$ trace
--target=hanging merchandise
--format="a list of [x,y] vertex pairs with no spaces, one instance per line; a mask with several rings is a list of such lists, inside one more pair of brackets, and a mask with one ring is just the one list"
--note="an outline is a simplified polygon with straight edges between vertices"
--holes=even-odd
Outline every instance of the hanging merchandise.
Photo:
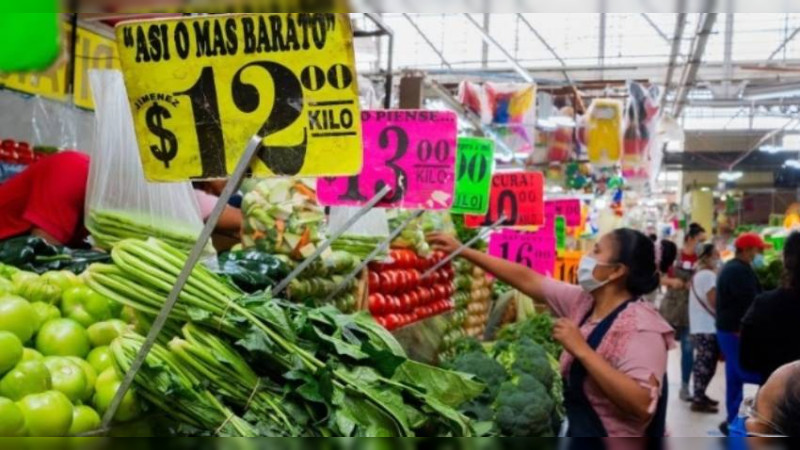
[[623,106],[620,101],[611,99],[599,99],[594,101],[588,111],[587,134],[587,149],[589,161],[596,167],[607,167],[619,164],[623,143],[622,135],[623,119]]
[[[86,226],[98,247],[108,249],[118,242],[128,238],[157,237],[180,249],[189,250],[195,244],[203,226],[200,210],[190,183],[164,184],[153,184],[146,181],[138,155],[136,139],[122,75],[117,71],[92,71],[91,76],[96,108],[96,128],[95,149],[92,153],[86,200]],[[209,245],[206,253],[213,254],[213,248]]]
[[548,163],[557,165],[565,163],[574,158],[575,142],[574,143],[575,126],[574,117],[575,113],[573,107],[565,107],[561,109],[556,117],[550,119],[556,126],[555,130],[549,133],[547,156]]
[[630,92],[626,107],[623,157],[622,162],[622,172],[625,179],[635,187],[640,187],[650,179],[651,161],[651,149],[654,142],[651,138],[654,134],[659,113],[657,102],[645,88],[639,83],[632,82],[627,85]]
[[480,117],[482,122],[493,129],[497,140],[498,154],[502,154],[506,157],[512,157],[512,154],[532,154],[536,145],[536,96],[537,88],[535,84],[513,83],[498,84],[494,83],[486,83],[482,86],[464,81],[459,87],[459,101],[466,107]]

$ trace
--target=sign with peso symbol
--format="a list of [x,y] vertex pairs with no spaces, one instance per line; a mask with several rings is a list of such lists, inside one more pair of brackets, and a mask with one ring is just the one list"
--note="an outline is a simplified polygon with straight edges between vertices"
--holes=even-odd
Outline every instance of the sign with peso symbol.
[[449,209],[452,205],[455,180],[457,118],[454,112],[413,110],[390,110],[386,111],[366,111],[362,113],[365,161],[362,173],[354,177],[322,178],[317,181],[319,202],[326,206],[361,206],[388,185],[393,191],[379,203],[378,207],[391,208],[441,210]]
[[489,206],[489,198],[494,162],[494,143],[491,139],[475,138],[458,138],[458,154],[456,168],[456,176],[455,199],[451,211],[456,213],[481,215],[487,213]]
[[259,135],[264,139],[253,167],[255,176],[332,176],[358,174],[362,166],[362,130],[356,82],[352,31],[347,14],[325,13],[282,13],[278,14],[235,14],[123,23],[116,28],[120,57],[132,110],[145,174],[149,181],[170,182],[227,177],[236,165],[252,136]]

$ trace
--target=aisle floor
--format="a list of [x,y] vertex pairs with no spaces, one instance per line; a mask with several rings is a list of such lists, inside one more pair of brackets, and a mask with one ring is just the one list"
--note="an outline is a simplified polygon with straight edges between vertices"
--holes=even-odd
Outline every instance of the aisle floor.
[[[679,398],[681,376],[680,371],[680,351],[676,350],[670,353],[669,365],[670,397],[668,409],[668,427],[672,437],[721,437],[718,427],[724,419],[725,382],[724,365],[720,364],[718,371],[708,391],[709,396],[722,402],[719,414],[701,414],[692,412],[688,403],[682,402]],[[746,389],[746,395],[754,395],[756,388],[749,385]]]

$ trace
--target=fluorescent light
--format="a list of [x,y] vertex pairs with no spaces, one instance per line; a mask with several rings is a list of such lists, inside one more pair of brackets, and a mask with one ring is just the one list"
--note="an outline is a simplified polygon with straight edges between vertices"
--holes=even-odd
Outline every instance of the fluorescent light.
[[796,83],[786,83],[788,84],[769,86],[747,88],[742,96],[746,99],[754,101],[776,99],[800,96],[800,84]]
[[721,172],[719,175],[719,179],[722,181],[730,183],[733,182],[737,181],[744,177],[744,173],[742,172],[733,172],[727,171],[729,172]]
[[784,163],[784,167],[793,169],[800,170],[800,160],[788,160]]
[[702,187],[701,190],[703,192],[711,192],[711,189],[708,187]]
[[790,150],[786,148],[781,146],[769,145],[765,145],[758,149],[762,152],[773,154],[790,151]]

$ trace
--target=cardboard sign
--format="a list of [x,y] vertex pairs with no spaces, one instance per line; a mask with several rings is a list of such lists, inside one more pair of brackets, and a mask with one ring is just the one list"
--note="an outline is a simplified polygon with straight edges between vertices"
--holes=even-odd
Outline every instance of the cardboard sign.
[[365,162],[363,170],[359,176],[319,179],[317,185],[319,201],[326,206],[359,206],[366,203],[387,185],[393,190],[378,206],[386,208],[441,210],[449,209],[452,205],[455,180],[457,118],[454,112],[411,110],[392,110],[388,111],[366,111],[362,114]]
[[496,173],[492,180],[492,188],[490,198],[489,213],[485,216],[466,216],[466,225],[472,228],[491,225],[499,220],[503,214],[507,218],[504,227],[534,226],[541,226],[545,224],[544,203],[544,178],[542,174],[537,172]]
[[533,232],[527,232],[512,230],[505,230],[491,234],[489,248],[490,255],[526,266],[543,275],[552,276],[554,272],[557,258],[555,236],[545,231]]
[[566,221],[566,225],[570,227],[576,227],[581,225],[582,212],[580,199],[564,199],[562,200],[551,200],[545,202],[545,215],[547,219],[554,218],[558,216],[564,217]]
[[257,134],[264,139],[253,169],[256,176],[309,176],[358,174],[362,165],[362,136],[351,24],[346,14],[324,13],[281,13],[277,14],[233,14],[121,23],[116,29],[121,63],[124,72],[145,174],[150,181],[179,181],[227,177],[235,167],[251,138]]
[[488,139],[478,138],[458,138],[458,153],[456,167],[456,176],[455,199],[452,209],[454,213],[482,215],[487,213],[489,208],[489,199],[494,162],[494,142]]

